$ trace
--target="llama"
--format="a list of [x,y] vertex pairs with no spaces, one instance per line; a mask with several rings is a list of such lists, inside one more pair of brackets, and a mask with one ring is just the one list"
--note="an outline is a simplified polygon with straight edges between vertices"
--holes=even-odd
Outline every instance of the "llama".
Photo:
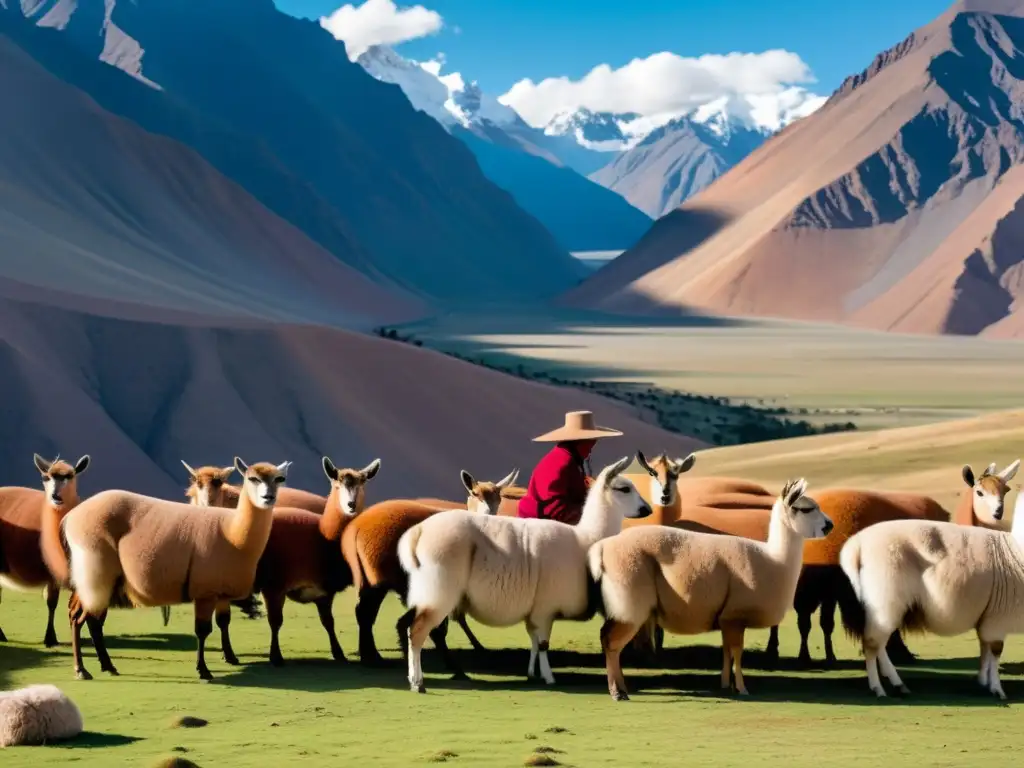
[[[415,502],[438,509],[473,508],[479,513],[514,517],[518,516],[518,502],[527,492],[526,488],[514,484],[520,472],[517,467],[511,474],[498,483],[484,482],[478,483],[471,474],[464,470],[460,472],[462,484],[470,493],[467,502],[463,503],[434,498],[415,498]],[[496,490],[497,497],[493,498]]]
[[558,521],[475,515],[463,510],[444,510],[409,528],[397,543],[400,564],[409,577],[408,604],[415,612],[409,630],[409,683],[412,691],[425,692],[421,660],[422,647],[429,632],[457,608],[485,625],[502,627],[524,622],[531,639],[531,654],[526,676],[533,677],[539,659],[540,675],[549,686],[555,682],[548,658],[549,641],[554,619],[587,620],[596,612],[586,564],[586,552],[593,543],[621,531],[623,519],[649,515],[651,510],[631,482],[620,475],[633,459],[629,455],[602,470],[588,491],[580,521],[575,527]]
[[1006,526],[1002,521],[1005,498],[1010,490],[1008,483],[1017,474],[1021,461],[1017,459],[999,472],[994,462],[989,465],[977,479],[969,463],[962,468],[962,477],[966,485],[971,489],[969,493],[963,494],[953,516],[953,521],[961,525],[981,527],[997,530],[1005,530]]
[[850,583],[854,598],[842,615],[844,629],[862,644],[870,690],[878,697],[887,696],[878,672],[902,695],[910,694],[885,650],[884,641],[897,628],[929,632],[947,638],[976,630],[980,646],[978,684],[1003,701],[1006,697],[999,676],[999,662],[1007,635],[1024,632],[1024,495],[1018,495],[1010,533],[954,523],[917,520],[886,521],[869,527],[849,539],[840,553],[840,564]]
[[[373,505],[357,518],[345,529],[341,544],[342,553],[352,572],[359,599],[356,609],[356,616],[359,627],[359,653],[361,663],[378,667],[384,663],[374,643],[373,628],[382,603],[388,592],[394,591],[405,605],[409,579],[398,561],[398,540],[410,527],[445,509],[465,509],[473,513],[492,516],[498,513],[504,494],[514,483],[520,471],[515,469],[498,482],[478,481],[466,469],[460,472],[461,481],[468,493],[467,501],[462,505],[441,500],[390,500]],[[456,678],[464,678],[464,673],[451,654],[446,643],[448,622],[444,621],[431,632],[431,638]],[[414,615],[411,609],[398,619],[396,627],[403,656],[407,655],[408,628]],[[486,650],[468,626],[464,614],[456,610],[452,614],[476,651]]]
[[747,695],[741,664],[745,629],[777,626],[792,604],[802,560],[803,540],[827,536],[833,524],[813,499],[805,495],[806,483],[803,479],[787,482],[772,509],[767,542],[660,526],[636,527],[595,543],[587,557],[590,574],[600,587],[606,620],[601,631],[610,696],[618,702],[629,699],[619,659],[622,649],[653,615],[667,631],[677,634],[698,634],[719,628],[723,638],[722,688],[729,688],[732,670],[738,694]]
[[667,525],[679,519],[682,503],[677,487],[680,475],[691,469],[697,457],[692,453],[684,459],[670,459],[665,453],[655,456],[649,463],[642,451],[637,450],[636,460],[647,475],[625,475],[633,482],[641,496],[647,500],[653,511],[649,517],[624,522],[624,528],[640,525]]
[[41,745],[73,738],[81,734],[84,726],[80,709],[54,685],[31,685],[17,690],[0,692],[0,747]]
[[[302,604],[313,603],[317,608],[321,623],[328,636],[332,657],[338,661],[345,661],[344,653],[337,639],[332,608],[335,595],[352,584],[351,572],[341,555],[340,540],[344,527],[362,512],[365,502],[365,485],[378,474],[381,461],[376,459],[361,470],[337,468],[329,457],[324,456],[321,464],[332,486],[322,515],[318,515],[303,509],[278,506],[274,510],[269,539],[257,566],[253,591],[262,593],[267,609],[268,622],[271,628],[270,663],[278,667],[285,665],[279,642],[279,635],[283,622],[283,610],[286,598]],[[230,608],[222,614],[219,609],[216,618],[222,636],[222,648],[230,649]],[[211,499],[225,507],[225,493],[189,493],[193,506],[207,506]],[[193,489],[200,479],[217,472],[217,468],[204,467],[193,472]]]
[[[54,622],[61,584],[60,561],[57,557],[57,569],[51,566],[51,556],[46,545],[47,533],[55,532],[61,518],[79,503],[77,477],[87,469],[90,459],[88,455],[82,456],[74,466],[57,458],[50,462],[34,453],[34,462],[42,477],[43,490],[17,487],[0,488],[0,586],[20,591],[28,591],[45,587],[48,616],[43,642],[45,647],[50,648],[58,644]],[[0,628],[0,642],[8,641]],[[59,549],[58,539],[49,543],[56,544]]]
[[[258,561],[268,541],[278,489],[285,483],[290,462],[279,464],[259,463],[248,466],[237,456],[233,463],[243,478],[243,491],[234,510],[203,509],[121,490],[106,490],[82,502],[63,519],[62,530],[69,549],[71,578],[84,610],[89,616],[100,616],[116,601],[138,606],[157,606],[193,602],[198,645],[196,669],[202,681],[213,679],[205,660],[205,641],[212,631],[214,610],[219,602],[241,599],[251,594]],[[98,658],[109,658],[101,635],[94,638]]]

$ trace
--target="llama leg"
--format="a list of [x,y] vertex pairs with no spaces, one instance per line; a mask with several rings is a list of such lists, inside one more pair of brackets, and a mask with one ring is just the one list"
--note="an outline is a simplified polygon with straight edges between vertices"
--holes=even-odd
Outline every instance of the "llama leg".
[[1006,700],[1006,696],[1001,684],[999,673],[999,662],[1005,643],[1001,640],[997,640],[990,643],[989,663],[988,667],[989,687],[990,692],[1002,700]]
[[741,660],[743,651],[745,627],[741,624],[733,623],[726,623],[722,625],[723,644],[729,647],[732,658],[735,687],[738,694],[743,695],[748,695],[743,676]]
[[328,636],[332,657],[336,661],[346,661],[344,653],[337,639],[335,628],[335,621],[333,615],[333,607],[334,593],[315,600],[321,623]]
[[409,682],[412,692],[426,693],[421,661],[422,648],[431,630],[444,620],[445,615],[430,609],[415,609],[415,614],[408,631],[409,652],[408,653]]
[[447,644],[447,631],[449,622],[447,618],[436,627],[431,630],[429,634],[432,641],[442,656],[443,661],[445,665],[453,673],[452,680],[468,680],[469,678],[462,667],[454,657]]
[[812,626],[813,611],[802,611],[797,614],[798,622],[798,627],[800,634],[800,649],[798,659],[798,664],[804,667],[811,666],[812,660],[809,651],[809,637]]
[[216,600],[203,600],[194,602],[194,614],[195,618],[194,629],[197,640],[197,654],[196,669],[199,675],[200,679],[208,681],[213,679],[205,660],[205,647],[206,641],[213,629],[213,616],[216,605]]
[[780,653],[780,646],[778,624],[770,628],[770,633],[768,642],[765,651],[766,660],[770,666],[774,666],[778,661]]
[[93,679],[91,674],[85,669],[81,649],[81,628],[85,621],[85,616],[78,603],[76,594],[72,592],[68,605],[69,620],[72,636],[71,643],[74,662],[75,677],[80,680],[89,680]]
[[486,649],[475,636],[467,622],[465,614],[461,613],[457,615],[457,622],[469,641],[473,649],[478,652],[486,651]]
[[[373,632],[373,628],[383,601],[387,594],[387,590],[379,587],[366,587],[360,591],[355,613],[359,629],[359,649],[360,663],[370,666],[378,666],[383,664],[383,660],[376,647]],[[407,640],[407,626],[404,632],[399,629],[399,642],[401,648]]]
[[548,655],[549,642],[553,624],[553,619],[549,617],[538,618],[533,619],[536,623],[536,628],[534,633],[538,642],[537,647],[539,655],[539,662],[540,674],[547,685],[553,685],[555,681],[550,665]]
[[872,642],[865,638],[864,645],[864,652],[867,676],[870,690],[875,693],[877,697],[882,698],[887,696],[879,678],[878,661],[878,655],[881,644]]
[[86,615],[86,623],[100,664],[101,670],[115,676],[120,675],[111,660],[106,648],[103,628],[108,611],[104,611],[101,615],[97,617],[90,615]]
[[837,605],[837,601],[833,594],[823,598],[819,611],[819,623],[823,637],[825,657],[825,666],[833,666],[837,660],[834,652],[833,643],[833,635],[835,627],[835,614]]
[[910,665],[915,663],[917,659],[907,647],[900,631],[896,630],[891,635],[886,646],[888,655],[897,663],[903,665]]
[[979,636],[980,653],[979,658],[979,667],[978,682],[984,689],[988,690],[990,682],[989,665],[989,656],[991,652],[990,644],[984,640]]
[[43,642],[45,647],[49,648],[58,645],[54,622],[56,609],[58,605],[60,587],[54,583],[47,584],[46,597],[46,601],[48,612],[48,619]]
[[893,687],[902,695],[908,695],[910,692],[908,687],[904,684],[889,657],[886,648],[883,647],[878,650],[878,661],[881,672]]
[[280,629],[283,624],[283,611],[285,596],[283,592],[264,590],[263,597],[267,612],[268,622],[271,632],[271,642],[269,654],[269,662],[276,667],[281,667],[285,663],[279,647],[279,635]]
[[660,655],[663,649],[664,643],[664,629],[660,624],[656,623],[655,624],[653,632],[654,652]]
[[723,632],[722,648],[723,654],[723,663],[720,682],[722,690],[731,690],[732,684],[732,656],[730,646],[726,639],[725,633]]
[[617,622],[611,618],[604,622],[600,633],[602,648],[605,654],[606,670],[610,696],[616,701],[627,701],[629,698],[621,666],[621,652],[627,646],[643,625],[631,625]]
[[215,612],[215,617],[216,623],[220,632],[223,658],[226,663],[230,665],[237,665],[240,663],[233,650],[230,639],[229,629],[231,618],[231,603],[227,601],[223,601],[217,604]]
[[531,680],[536,677],[536,669],[539,652],[539,640],[536,633],[536,628],[527,619],[526,628],[531,641],[531,648],[527,672],[527,678]]
[[396,623],[396,629],[399,634],[400,647],[403,657],[408,657],[409,649],[409,636],[416,614],[416,609],[410,608],[400,617]]

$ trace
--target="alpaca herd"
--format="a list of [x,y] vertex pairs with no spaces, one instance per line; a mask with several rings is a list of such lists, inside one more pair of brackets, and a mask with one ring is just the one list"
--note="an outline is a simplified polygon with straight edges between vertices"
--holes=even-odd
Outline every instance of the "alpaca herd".
[[270,630],[269,661],[282,667],[281,635],[285,601],[315,605],[334,660],[346,660],[335,630],[333,599],[350,586],[356,589],[359,661],[372,667],[382,662],[372,634],[383,599],[393,591],[407,608],[396,625],[412,691],[425,692],[421,655],[428,636],[455,677],[467,677],[446,644],[449,619],[455,619],[476,651],[485,652],[466,619],[497,628],[523,623],[531,643],[526,677],[556,683],[548,657],[554,623],[604,617],[600,635],[611,698],[628,700],[620,655],[630,643],[658,655],[665,631],[680,635],[721,632],[723,653],[721,686],[747,695],[742,663],[746,630],[771,628],[768,656],[778,658],[778,625],[791,607],[797,612],[801,641],[799,663],[810,664],[808,641],[813,611],[819,610],[827,664],[835,662],[832,638],[837,608],[845,631],[861,643],[871,692],[884,697],[883,676],[899,693],[908,693],[894,664],[914,662],[899,633],[917,630],[948,637],[976,630],[980,645],[979,684],[992,695],[1005,699],[998,666],[1007,634],[1024,632],[1024,499],[1019,495],[1010,531],[1004,522],[1006,499],[1020,460],[999,471],[993,463],[977,476],[968,464],[961,473],[967,491],[952,516],[927,495],[831,488],[809,495],[805,479],[790,480],[777,495],[746,479],[685,477],[697,458],[646,457],[638,451],[639,474],[626,473],[634,457],[626,456],[602,469],[591,482],[579,524],[517,518],[518,469],[496,482],[479,481],[464,469],[460,476],[467,496],[463,502],[429,498],[390,499],[366,506],[367,486],[380,472],[379,458],[361,469],[340,469],[325,455],[321,465],[329,484],[327,496],[286,487],[290,462],[247,464],[238,457],[227,467],[184,465],[189,479],[185,503],[111,488],[82,500],[77,482],[91,463],[88,454],[74,463],[33,456],[43,489],[0,487],[0,587],[46,591],[45,647],[57,645],[54,616],[61,589],[67,589],[75,677],[89,679],[80,648],[81,627],[87,626],[101,670],[117,676],[102,633],[109,608],[161,607],[166,626],[171,605],[193,605],[197,674],[210,680],[204,649],[216,621],[225,663],[238,665],[229,637],[232,605],[246,611],[261,594]]

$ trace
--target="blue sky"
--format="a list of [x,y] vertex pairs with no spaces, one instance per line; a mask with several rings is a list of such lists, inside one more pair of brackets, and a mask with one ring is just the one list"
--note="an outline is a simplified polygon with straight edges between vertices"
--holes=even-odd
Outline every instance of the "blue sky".
[[[394,46],[405,56],[424,61],[443,51],[447,70],[460,71],[493,95],[501,95],[519,80],[563,76],[578,79],[602,62],[617,68],[636,58],[666,50],[689,58],[708,53],[757,52],[780,47],[800,56],[820,82],[807,87],[826,96],[848,75],[865,67],[876,53],[887,48],[944,11],[952,0],[861,0],[855,4],[817,0],[735,0],[712,2],[685,0],[529,0],[419,0],[422,5],[443,17],[444,25],[438,34]],[[316,18],[328,14],[343,4],[340,0],[275,0],[281,9],[294,15]],[[413,3],[397,0],[400,8]]]

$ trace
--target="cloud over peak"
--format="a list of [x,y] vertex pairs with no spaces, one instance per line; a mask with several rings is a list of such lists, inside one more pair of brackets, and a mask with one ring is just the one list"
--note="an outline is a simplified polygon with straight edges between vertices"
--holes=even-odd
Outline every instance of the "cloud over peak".
[[366,0],[360,5],[346,4],[320,20],[320,24],[336,38],[344,42],[350,59],[354,61],[369,48],[376,45],[394,45],[435,34],[443,28],[443,19],[440,14],[421,5],[400,8],[391,0]]
[[637,58],[617,69],[602,63],[578,80],[562,77],[547,78],[538,83],[526,78],[517,83],[498,100],[512,107],[531,125],[543,126],[558,114],[582,108],[596,112],[633,113],[650,118],[679,115],[720,98],[735,95],[754,97],[771,97],[785,92],[794,84],[816,82],[810,69],[797,54],[776,48],[760,53],[709,54],[698,57],[683,57],[670,52],[659,52],[644,58]]

